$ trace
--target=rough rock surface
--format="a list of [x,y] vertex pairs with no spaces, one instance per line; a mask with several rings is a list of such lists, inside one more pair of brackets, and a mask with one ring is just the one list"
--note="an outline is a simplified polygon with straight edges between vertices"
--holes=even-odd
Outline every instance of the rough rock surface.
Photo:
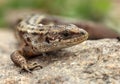
[[21,71],[19,67],[15,66],[11,60],[10,59],[10,54],[17,48],[16,44],[17,42],[14,37],[11,31],[4,30],[0,30],[0,84],[119,84],[120,82],[120,41],[119,41],[116,39],[109,39],[93,40],[89,40],[82,43],[78,45],[48,54],[49,55],[44,56],[40,56],[33,58],[29,59],[29,63],[33,62],[32,61],[40,63],[43,67],[42,69],[38,68],[34,69],[32,74],[24,72],[23,70],[20,74],[20,70]]

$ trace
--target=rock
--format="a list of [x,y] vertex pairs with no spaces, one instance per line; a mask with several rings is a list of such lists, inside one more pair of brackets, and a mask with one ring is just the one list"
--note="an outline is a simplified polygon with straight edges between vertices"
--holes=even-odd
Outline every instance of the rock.
[[40,56],[33,58],[29,59],[29,63],[33,62],[37,62],[41,64],[43,67],[41,70],[39,67],[33,70],[32,73],[33,74],[22,71],[20,74],[21,69],[13,64],[13,63],[10,58],[10,54],[16,49],[17,49],[16,43],[17,43],[11,31],[1,30],[0,33],[0,60],[1,58],[0,65],[0,84],[105,84],[109,83],[114,84],[112,83],[119,84],[120,82],[120,41],[119,41],[116,39],[110,39],[92,40],[88,40],[78,45],[48,54],[49,55],[44,56]]

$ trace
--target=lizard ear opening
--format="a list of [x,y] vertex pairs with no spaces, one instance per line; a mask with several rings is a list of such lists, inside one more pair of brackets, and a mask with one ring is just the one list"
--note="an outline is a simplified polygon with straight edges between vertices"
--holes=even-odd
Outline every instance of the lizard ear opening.
[[55,41],[54,37],[48,37],[48,35],[45,39],[46,42],[49,43],[54,42]]
[[45,40],[47,43],[50,43],[50,38],[46,37]]

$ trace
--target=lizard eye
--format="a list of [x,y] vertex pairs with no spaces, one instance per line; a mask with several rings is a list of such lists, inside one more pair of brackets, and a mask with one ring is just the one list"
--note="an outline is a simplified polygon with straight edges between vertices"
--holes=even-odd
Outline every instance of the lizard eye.
[[69,33],[67,32],[62,34],[66,37],[70,36],[69,35]]
[[70,33],[66,31],[61,34],[65,37],[66,37],[70,36]]

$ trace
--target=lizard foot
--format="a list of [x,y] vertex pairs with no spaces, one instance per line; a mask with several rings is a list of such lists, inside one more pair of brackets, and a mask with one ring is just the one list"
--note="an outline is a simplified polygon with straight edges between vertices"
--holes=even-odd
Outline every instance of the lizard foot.
[[40,64],[36,63],[31,63],[33,64],[26,65],[22,65],[21,68],[22,68],[20,72],[20,74],[22,70],[23,72],[23,70],[29,73],[32,73],[32,71],[30,71],[38,67],[42,68],[42,67]]
[[26,59],[19,50],[16,51],[11,54],[11,59],[14,63],[22,68],[22,70],[26,71],[30,73],[32,72],[30,71],[37,67],[43,68],[42,67],[41,65],[36,63],[28,64]]

